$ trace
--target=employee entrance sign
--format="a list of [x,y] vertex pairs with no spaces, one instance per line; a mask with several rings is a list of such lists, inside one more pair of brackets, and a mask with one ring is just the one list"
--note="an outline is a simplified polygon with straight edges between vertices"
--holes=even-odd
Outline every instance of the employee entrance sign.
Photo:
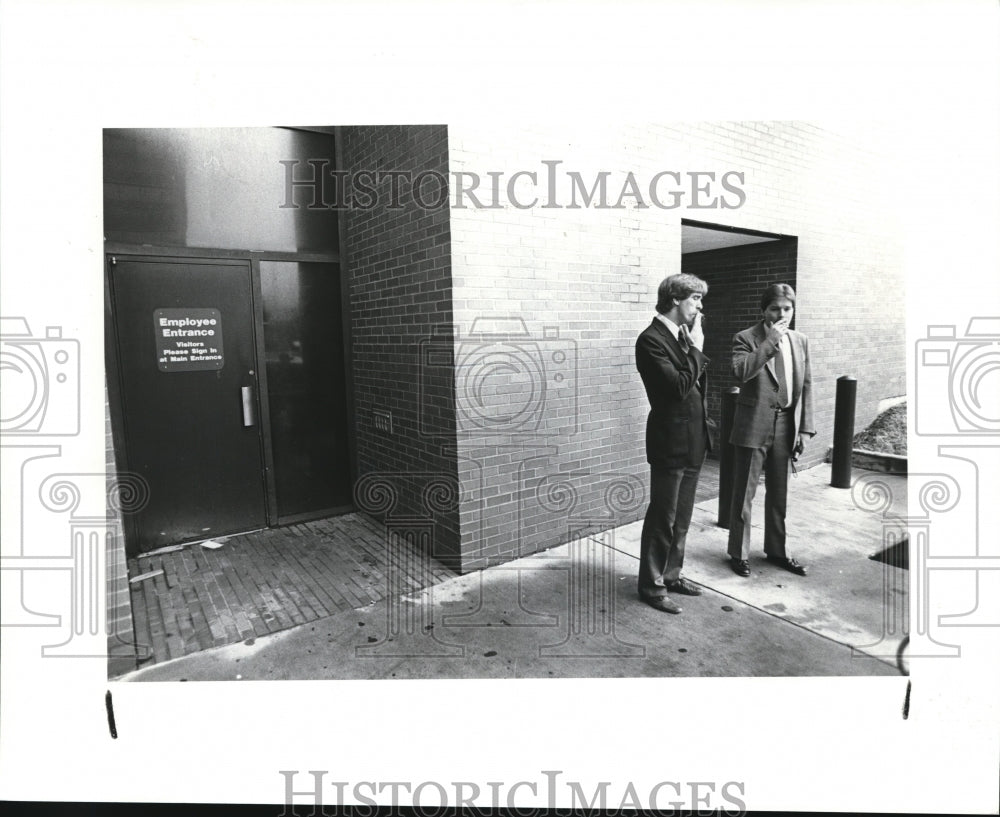
[[155,309],[154,314],[154,335],[156,339],[157,364],[160,371],[168,372],[185,371],[220,370],[224,364],[221,314],[217,309],[205,308],[177,308],[173,309]]

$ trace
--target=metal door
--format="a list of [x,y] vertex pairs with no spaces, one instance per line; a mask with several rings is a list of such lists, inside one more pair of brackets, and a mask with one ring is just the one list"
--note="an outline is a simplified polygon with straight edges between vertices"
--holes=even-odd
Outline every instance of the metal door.
[[149,485],[148,503],[135,514],[135,539],[140,552],[171,544],[264,527],[266,523],[265,486],[255,348],[251,269],[249,261],[176,258],[156,259],[118,256],[108,259],[123,412],[125,462],[117,465],[143,477]]

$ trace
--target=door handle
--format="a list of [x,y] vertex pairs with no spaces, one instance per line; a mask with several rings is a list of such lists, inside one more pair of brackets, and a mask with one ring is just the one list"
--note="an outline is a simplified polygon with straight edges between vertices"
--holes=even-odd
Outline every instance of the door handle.
[[244,427],[251,427],[255,425],[255,415],[252,392],[252,387],[244,386],[241,390],[243,417],[243,423]]

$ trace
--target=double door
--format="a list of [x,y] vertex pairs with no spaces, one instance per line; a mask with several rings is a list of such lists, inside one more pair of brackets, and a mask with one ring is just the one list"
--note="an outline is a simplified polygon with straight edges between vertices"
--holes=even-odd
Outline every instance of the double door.
[[336,262],[240,258],[190,258],[108,255],[108,267],[120,417],[118,469],[141,477],[144,501],[128,518],[129,551],[134,553],[351,509],[351,472],[348,439],[348,407],[339,267]]

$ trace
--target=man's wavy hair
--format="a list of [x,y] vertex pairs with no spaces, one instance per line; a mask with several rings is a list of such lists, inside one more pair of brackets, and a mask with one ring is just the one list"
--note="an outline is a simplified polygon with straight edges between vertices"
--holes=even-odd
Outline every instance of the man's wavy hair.
[[658,289],[658,298],[656,306],[656,312],[666,315],[674,305],[673,300],[684,300],[694,293],[707,294],[708,286],[706,282],[693,275],[680,273],[670,276],[662,281]]
[[796,300],[795,290],[789,285],[782,283],[776,283],[769,286],[762,295],[760,301],[760,308],[762,312],[766,310],[769,305],[777,299],[784,298],[790,301],[794,308]]

